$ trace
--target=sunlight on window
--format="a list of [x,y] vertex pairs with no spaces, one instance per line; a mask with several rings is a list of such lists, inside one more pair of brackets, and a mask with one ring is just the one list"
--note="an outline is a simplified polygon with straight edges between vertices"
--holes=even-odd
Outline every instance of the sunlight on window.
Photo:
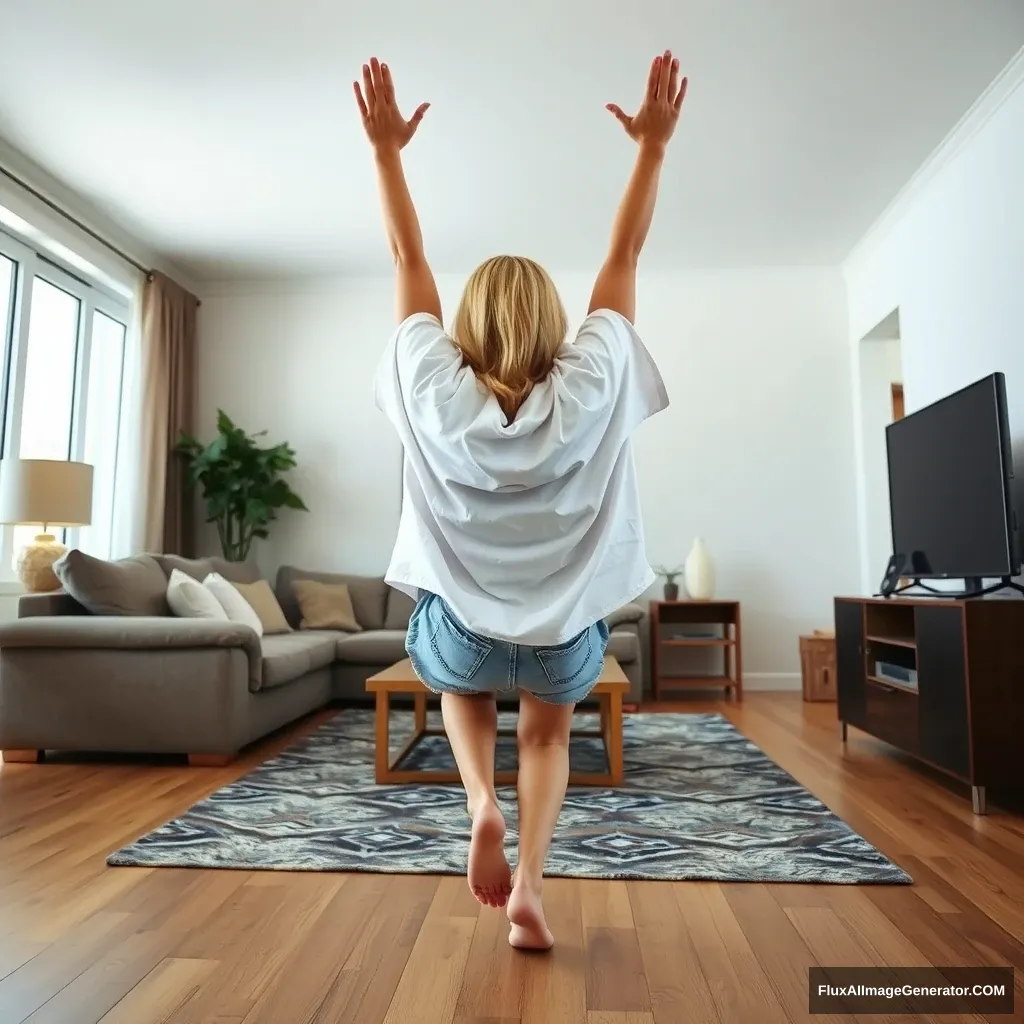
[[94,491],[92,525],[81,530],[78,545],[82,550],[101,558],[109,558],[111,549],[116,461],[117,456],[125,333],[125,326],[97,310],[93,319],[85,418],[84,461],[94,466]]
[[[22,409],[19,454],[22,459],[69,459],[74,401],[76,354],[81,303],[78,299],[37,276],[33,282]],[[36,525],[15,528],[14,546],[16,551],[41,531]]]
[[10,345],[11,316],[13,301],[13,289],[16,265],[12,260],[0,254],[0,343],[0,357],[5,357]]

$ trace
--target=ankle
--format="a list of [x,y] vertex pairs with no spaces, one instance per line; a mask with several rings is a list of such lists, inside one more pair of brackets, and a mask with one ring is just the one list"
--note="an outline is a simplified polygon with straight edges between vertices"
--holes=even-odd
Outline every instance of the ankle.
[[539,895],[542,889],[543,883],[543,876],[542,869],[537,869],[527,865],[520,863],[516,868],[514,875],[514,885],[520,886],[533,893]]
[[495,793],[482,792],[474,795],[467,794],[467,810],[471,818],[475,817],[480,811],[493,807],[498,808],[497,798]]

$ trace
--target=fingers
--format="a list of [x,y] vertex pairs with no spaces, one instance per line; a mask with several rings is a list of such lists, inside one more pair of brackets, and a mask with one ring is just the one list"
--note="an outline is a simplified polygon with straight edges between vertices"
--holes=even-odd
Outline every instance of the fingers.
[[358,82],[353,82],[353,87],[357,104],[359,108],[361,116],[364,120],[368,118],[368,110],[365,102]]
[[393,82],[390,70],[387,64],[381,64],[381,72],[384,90],[384,97],[386,102],[393,105],[395,101],[395,94]]
[[672,51],[666,50],[661,59],[657,96],[670,102],[668,90],[671,68],[673,62],[671,52]]
[[430,103],[422,103],[414,112],[408,123],[409,126],[414,132],[422,120],[425,113],[430,106]]
[[363,92],[367,106],[371,110],[373,109],[376,99],[370,66],[364,64],[362,69],[363,85]]
[[657,57],[652,61],[647,86],[647,97],[653,100],[657,98],[658,84],[660,80],[661,61],[661,57]]
[[679,62],[678,58],[673,57],[670,62],[670,68],[666,93],[665,94],[666,102],[673,105],[678,92],[678,82]]
[[386,102],[386,92],[380,63],[376,57],[372,57],[370,63],[370,68],[375,97],[376,102]]
[[679,112],[683,103],[687,90],[688,80],[685,76],[682,80],[678,93],[675,97],[673,104],[675,112]]
[[619,107],[615,104],[608,103],[606,107],[616,118],[628,132],[632,123],[632,118],[628,115]]

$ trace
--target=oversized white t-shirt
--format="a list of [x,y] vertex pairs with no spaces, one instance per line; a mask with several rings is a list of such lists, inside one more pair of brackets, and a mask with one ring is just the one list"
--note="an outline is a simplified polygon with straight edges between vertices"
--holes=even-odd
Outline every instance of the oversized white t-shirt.
[[573,343],[562,346],[548,379],[536,385],[510,424],[492,393],[482,386],[434,315],[416,314],[403,321],[391,339],[374,381],[375,401],[396,428],[404,448],[403,499],[398,536],[386,578],[389,584],[416,599],[422,590],[441,595],[466,628],[489,637],[531,645],[557,645],[641,595],[656,580],[647,560],[630,435],[645,419],[669,405],[664,383],[654,362],[628,319],[604,308],[587,317]]

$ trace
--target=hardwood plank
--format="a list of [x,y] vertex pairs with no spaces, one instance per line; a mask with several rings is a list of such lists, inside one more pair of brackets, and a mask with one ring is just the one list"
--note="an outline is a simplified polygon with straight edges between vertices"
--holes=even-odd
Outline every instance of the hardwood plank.
[[650,1011],[651,1002],[644,971],[643,962],[635,930],[626,928],[599,927],[584,929],[588,968],[587,983],[587,1009]]
[[489,1016],[519,1021],[522,1010],[522,997],[531,958],[513,950],[508,941],[510,927],[504,911],[484,907],[478,916],[454,1017],[456,1024],[484,1019]]
[[557,943],[550,953],[538,955],[521,954],[530,961],[522,996],[521,1024],[587,1024],[587,991],[586,978],[587,964],[583,933],[580,881],[571,879],[550,879],[545,882],[544,891],[545,913]]
[[384,1019],[385,1024],[403,1024],[415,1020],[428,1020],[435,1024],[452,1024],[477,922],[473,918],[449,917],[434,908],[445,900],[444,890],[451,884],[464,885],[464,880],[444,878],[438,888],[438,894],[426,916]]
[[632,915],[634,920],[653,1013],[657,1024],[674,1024],[679,1021],[694,1021],[715,1022],[720,1020],[708,982],[701,968],[691,936],[686,928],[670,883],[642,881],[627,883]]
[[216,913],[231,893],[241,885],[242,878],[229,872],[208,872],[197,875],[185,898],[150,915],[138,914],[136,922],[137,928],[94,958],[86,968],[27,1018],[25,1024],[73,1024],[100,1019],[129,991],[137,985],[166,957],[180,935],[191,929],[200,928]]
[[[357,875],[344,878],[334,892],[329,891],[311,905],[305,925],[272,941],[278,964],[269,972],[259,972],[260,994],[245,1019],[246,1024],[281,1024],[282,1020],[313,1020],[319,1007],[328,996],[348,956],[356,945],[360,934],[367,928],[387,892],[388,877],[378,875]],[[246,963],[244,968],[251,973],[258,964]]]
[[270,990],[293,947],[281,940],[281,936],[302,936],[326,909],[342,888],[344,879],[329,875],[304,874],[292,879],[288,885],[254,886],[247,880],[212,926],[187,936],[173,951],[178,955],[200,955],[218,961],[218,968],[206,986],[169,1018],[168,1024],[191,1024],[192,1020],[247,1015]]
[[834,1015],[818,1014],[812,1018],[808,1011],[808,969],[818,963],[787,915],[766,886],[735,883],[721,886],[723,893],[755,957],[769,979],[783,1008],[792,1021],[819,1024],[840,1024],[847,1018]]
[[215,961],[196,959],[168,958],[162,961],[138,984],[133,988],[99,1020],[98,1024],[161,1024],[193,995],[217,966]]
[[582,921],[584,928],[634,929],[635,926],[627,883],[623,881],[604,881],[589,879],[582,879],[580,885]]
[[588,1011],[588,1024],[656,1024],[655,1017],[651,1013],[640,1011],[602,1011]]
[[437,881],[413,876],[405,876],[394,880],[346,960],[342,971],[318,1008],[313,1024],[380,1024],[384,1021],[393,996],[437,890]]
[[778,997],[751,948],[719,885],[715,883],[683,884],[673,884],[673,890],[720,1018],[724,1022],[756,1019],[760,1022],[788,1022],[789,1018],[782,1008]]

